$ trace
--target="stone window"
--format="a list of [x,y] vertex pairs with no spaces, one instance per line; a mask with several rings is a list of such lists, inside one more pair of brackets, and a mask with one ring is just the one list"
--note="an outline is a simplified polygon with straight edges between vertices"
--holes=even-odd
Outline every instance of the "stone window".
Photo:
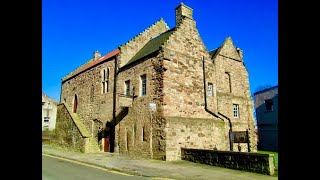
[[141,96],[145,96],[146,94],[146,87],[147,83],[146,80],[147,82],[146,75],[145,73],[144,75],[140,76],[140,80],[141,94],[140,92]]
[[266,101],[265,99],[266,110],[269,111],[273,111],[273,100],[271,99],[267,99]]
[[213,84],[212,83],[208,83],[208,96],[212,96],[213,94]]
[[107,68],[107,74],[106,87],[106,92],[109,92],[109,80],[110,70],[111,69]]
[[239,105],[237,104],[233,104],[233,110],[234,118],[239,118]]
[[146,132],[145,131],[145,127],[142,127],[142,141],[147,141]]
[[228,90],[231,94],[232,90],[232,89],[231,86],[232,88],[231,83],[231,76],[229,72],[225,72],[226,82]]
[[108,67],[106,71],[106,69],[103,70],[102,81],[102,92],[103,94],[109,91],[109,72],[110,72]]
[[50,117],[44,117],[44,127],[49,127],[49,123]]
[[125,95],[128,96],[130,95],[130,80],[126,80],[128,81],[125,81]]
[[77,95],[74,96],[74,101],[73,105],[74,105],[73,109],[73,113],[77,113],[78,101]]

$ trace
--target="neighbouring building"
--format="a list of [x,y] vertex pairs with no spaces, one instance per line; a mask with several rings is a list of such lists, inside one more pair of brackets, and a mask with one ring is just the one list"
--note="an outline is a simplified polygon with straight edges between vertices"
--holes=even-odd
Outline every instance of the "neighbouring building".
[[278,86],[272,86],[274,87],[267,88],[265,89],[254,93],[256,116],[258,131],[258,149],[261,150],[265,150],[278,151]]
[[45,130],[49,130],[51,131],[55,129],[56,121],[57,110],[57,106],[59,103],[60,102],[56,100],[47,96],[47,95],[42,92],[42,131]]
[[[242,50],[234,45],[230,37],[226,37],[221,46],[208,52],[198,32],[192,9],[182,3],[175,9],[176,23],[175,27],[169,28],[165,21],[161,18],[129,41],[103,56],[97,51],[93,53],[93,58],[66,76],[62,78],[61,103],[58,107],[57,134],[57,142],[84,152],[107,151],[127,154],[147,158],[167,160],[177,160],[181,158],[181,147],[204,149],[243,151],[256,151],[257,142],[254,125],[253,110],[253,101],[250,93],[248,72],[244,64]],[[230,132],[247,131],[249,139],[248,143],[233,143],[233,137]]]

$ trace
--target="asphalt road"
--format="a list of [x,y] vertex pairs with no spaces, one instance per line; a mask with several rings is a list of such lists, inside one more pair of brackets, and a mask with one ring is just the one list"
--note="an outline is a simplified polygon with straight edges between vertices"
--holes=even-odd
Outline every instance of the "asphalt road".
[[42,179],[45,180],[102,180],[136,180],[151,179],[153,178],[142,177],[129,175],[122,173],[106,170],[102,168],[77,162],[68,160],[67,159],[51,157],[51,156],[42,155]]

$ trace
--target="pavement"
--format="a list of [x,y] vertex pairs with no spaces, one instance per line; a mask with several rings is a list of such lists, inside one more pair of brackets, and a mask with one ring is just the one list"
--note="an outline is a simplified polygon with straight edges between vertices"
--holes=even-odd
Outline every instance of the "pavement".
[[278,175],[266,175],[255,173],[237,170],[224,168],[202,164],[200,164],[182,160],[168,162],[166,161],[146,159],[141,159],[129,157],[121,154],[104,152],[92,153],[86,153],[86,154],[55,147],[55,146],[44,144],[42,146],[42,154],[65,158],[67,159],[92,165],[109,170],[138,176],[148,177],[152,177],[152,179],[163,179],[204,180],[212,179],[219,180],[265,180],[274,180],[278,179]]

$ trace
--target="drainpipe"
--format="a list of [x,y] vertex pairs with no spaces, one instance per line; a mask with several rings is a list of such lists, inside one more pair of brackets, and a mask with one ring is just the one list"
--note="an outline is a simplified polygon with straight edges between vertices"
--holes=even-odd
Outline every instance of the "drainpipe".
[[208,109],[207,106],[207,98],[206,87],[206,83],[205,68],[205,64],[204,57],[202,58],[203,68],[203,73],[204,89],[204,97],[205,107],[205,111],[206,111],[212,115],[222,120],[222,121],[224,120],[213,112]]
[[111,140],[112,142],[110,144],[110,152],[114,152],[114,138],[115,132],[116,116],[116,93],[117,77],[117,64],[118,56],[117,54],[115,59],[114,74],[114,79],[113,96],[113,121],[111,133]]
[[[203,73],[204,89],[204,93],[205,107],[205,111],[206,111],[216,117],[222,120],[223,122],[223,119],[219,116],[208,109],[207,106],[206,84],[205,67],[205,63],[204,56],[202,60],[203,64]],[[230,151],[233,151],[233,146],[231,137],[232,131],[232,126],[230,118],[229,118],[221,113],[219,111],[218,114],[222,116],[226,119],[228,120],[230,129],[229,132],[229,139],[230,147]]]

